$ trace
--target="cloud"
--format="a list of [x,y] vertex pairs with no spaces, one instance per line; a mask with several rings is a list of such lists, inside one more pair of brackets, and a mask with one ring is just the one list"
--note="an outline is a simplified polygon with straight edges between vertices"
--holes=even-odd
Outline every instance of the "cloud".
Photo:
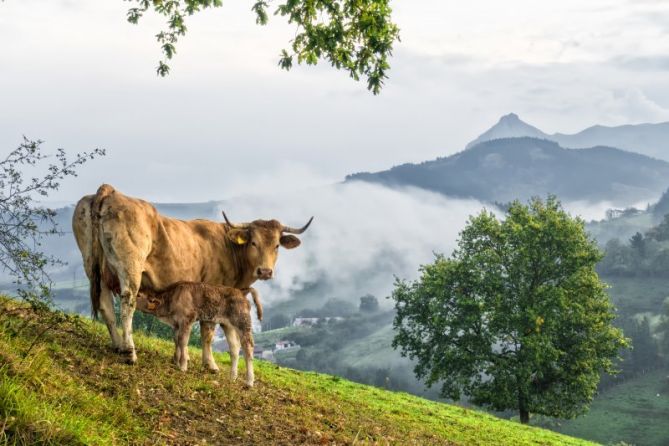
[[[276,218],[291,226],[303,225],[311,215],[315,217],[311,227],[301,237],[303,244],[295,250],[281,250],[274,279],[269,282],[256,283],[266,302],[278,302],[292,297],[298,292],[317,284],[317,291],[305,294],[312,300],[308,306],[318,307],[328,298],[336,297],[352,300],[370,292],[382,300],[391,293],[395,277],[412,280],[418,277],[420,265],[433,261],[435,252],[450,255],[456,245],[459,234],[471,216],[476,215],[486,208],[503,217],[496,208],[475,200],[456,199],[414,188],[394,189],[372,183],[352,182],[286,193],[270,192],[228,200],[214,212],[214,218],[219,219],[221,209],[234,221],[247,221],[259,218]],[[565,202],[562,206],[573,215],[579,215],[586,221],[603,219],[607,209],[616,207],[615,203]],[[638,208],[645,208],[646,203],[639,203]]]
[[460,231],[470,215],[478,213],[484,206],[479,201],[454,199],[417,189],[392,189],[378,185],[359,182],[354,182],[289,193],[270,193],[230,200],[224,206],[226,213],[237,222],[266,217],[280,218],[284,223],[295,226],[303,224],[310,215],[316,216],[308,231],[301,237],[303,242],[299,249],[281,251],[274,281],[258,285],[268,303],[284,299],[318,281],[319,287],[326,295],[314,296],[317,300],[332,297],[354,299],[369,292],[381,298],[390,294],[395,276],[402,278],[417,278],[419,265],[432,261],[434,252],[450,254]]
[[651,99],[639,88],[627,88],[629,89],[613,90],[604,95],[600,98],[599,103],[602,110],[606,110],[609,120],[616,121],[624,121],[628,123],[635,123],[663,121],[669,119],[669,109],[663,107]]

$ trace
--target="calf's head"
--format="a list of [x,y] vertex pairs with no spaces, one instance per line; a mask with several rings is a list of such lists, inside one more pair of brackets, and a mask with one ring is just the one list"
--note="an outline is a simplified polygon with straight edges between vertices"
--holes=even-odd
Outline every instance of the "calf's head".
[[227,236],[229,241],[243,252],[246,267],[251,269],[254,279],[267,280],[272,278],[274,271],[274,267],[278,258],[279,247],[290,249],[298,247],[301,243],[300,239],[293,234],[301,234],[308,228],[312,221],[313,217],[301,228],[294,228],[283,225],[278,220],[256,220],[250,223],[234,224],[229,221],[224,211],[223,216],[227,226]]

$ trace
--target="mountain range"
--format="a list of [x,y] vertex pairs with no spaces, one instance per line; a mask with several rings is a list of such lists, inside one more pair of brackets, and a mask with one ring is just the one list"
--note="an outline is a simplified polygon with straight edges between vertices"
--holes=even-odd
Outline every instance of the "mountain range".
[[517,114],[511,113],[500,118],[499,122],[468,144],[465,148],[470,148],[482,142],[501,138],[518,137],[532,137],[550,140],[556,142],[564,147],[575,148],[586,148],[598,146],[614,147],[643,154],[652,157],[669,161],[669,122],[651,124],[625,125],[612,127],[596,125],[574,134],[566,134],[560,133],[548,134],[537,128],[521,120]]
[[[346,181],[364,181],[378,183],[393,187],[413,186],[455,197],[474,198],[490,202],[507,202],[515,199],[526,200],[531,197],[554,194],[564,201],[608,202],[621,207],[629,206],[645,201],[654,201],[669,187],[669,163],[640,154],[609,147],[599,146],[586,149],[568,149],[553,141],[537,137],[540,131],[518,120],[516,127],[509,125],[517,119],[507,115],[497,126],[483,134],[480,138],[494,138],[470,146],[465,150],[450,156],[417,164],[403,164],[384,171],[373,173],[364,172],[347,176]],[[535,137],[503,137],[513,129],[523,129]]]

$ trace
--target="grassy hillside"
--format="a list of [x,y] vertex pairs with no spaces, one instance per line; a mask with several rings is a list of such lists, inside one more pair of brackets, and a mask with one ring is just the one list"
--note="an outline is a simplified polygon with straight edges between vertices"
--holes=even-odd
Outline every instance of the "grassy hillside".
[[564,433],[591,438],[606,444],[616,441],[621,441],[638,446],[666,446],[669,442],[669,427],[666,422],[669,418],[669,380],[667,371],[659,370],[639,376],[611,389],[600,396],[593,402],[590,412],[581,418],[565,423],[559,430]]
[[108,347],[108,337],[102,325],[78,318],[51,326],[48,317],[40,317],[12,301],[0,298],[0,444],[268,444],[433,444],[456,445],[585,445],[591,443],[496,418],[486,414],[349,382],[333,376],[299,372],[257,360],[257,385],[252,390],[228,381],[229,361],[226,355],[216,355],[223,367],[220,376],[205,372],[199,364],[199,350],[191,349],[192,367],[186,374],[169,365],[173,346],[169,342],[136,335],[140,364],[127,367]]

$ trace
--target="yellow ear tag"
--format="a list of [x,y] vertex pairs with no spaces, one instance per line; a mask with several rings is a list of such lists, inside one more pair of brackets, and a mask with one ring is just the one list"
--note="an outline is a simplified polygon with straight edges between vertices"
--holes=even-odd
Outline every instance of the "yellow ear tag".
[[148,310],[155,310],[156,306],[157,306],[155,302],[149,301],[147,307]]
[[237,244],[241,245],[246,243],[246,239],[240,235],[237,235],[236,242]]

